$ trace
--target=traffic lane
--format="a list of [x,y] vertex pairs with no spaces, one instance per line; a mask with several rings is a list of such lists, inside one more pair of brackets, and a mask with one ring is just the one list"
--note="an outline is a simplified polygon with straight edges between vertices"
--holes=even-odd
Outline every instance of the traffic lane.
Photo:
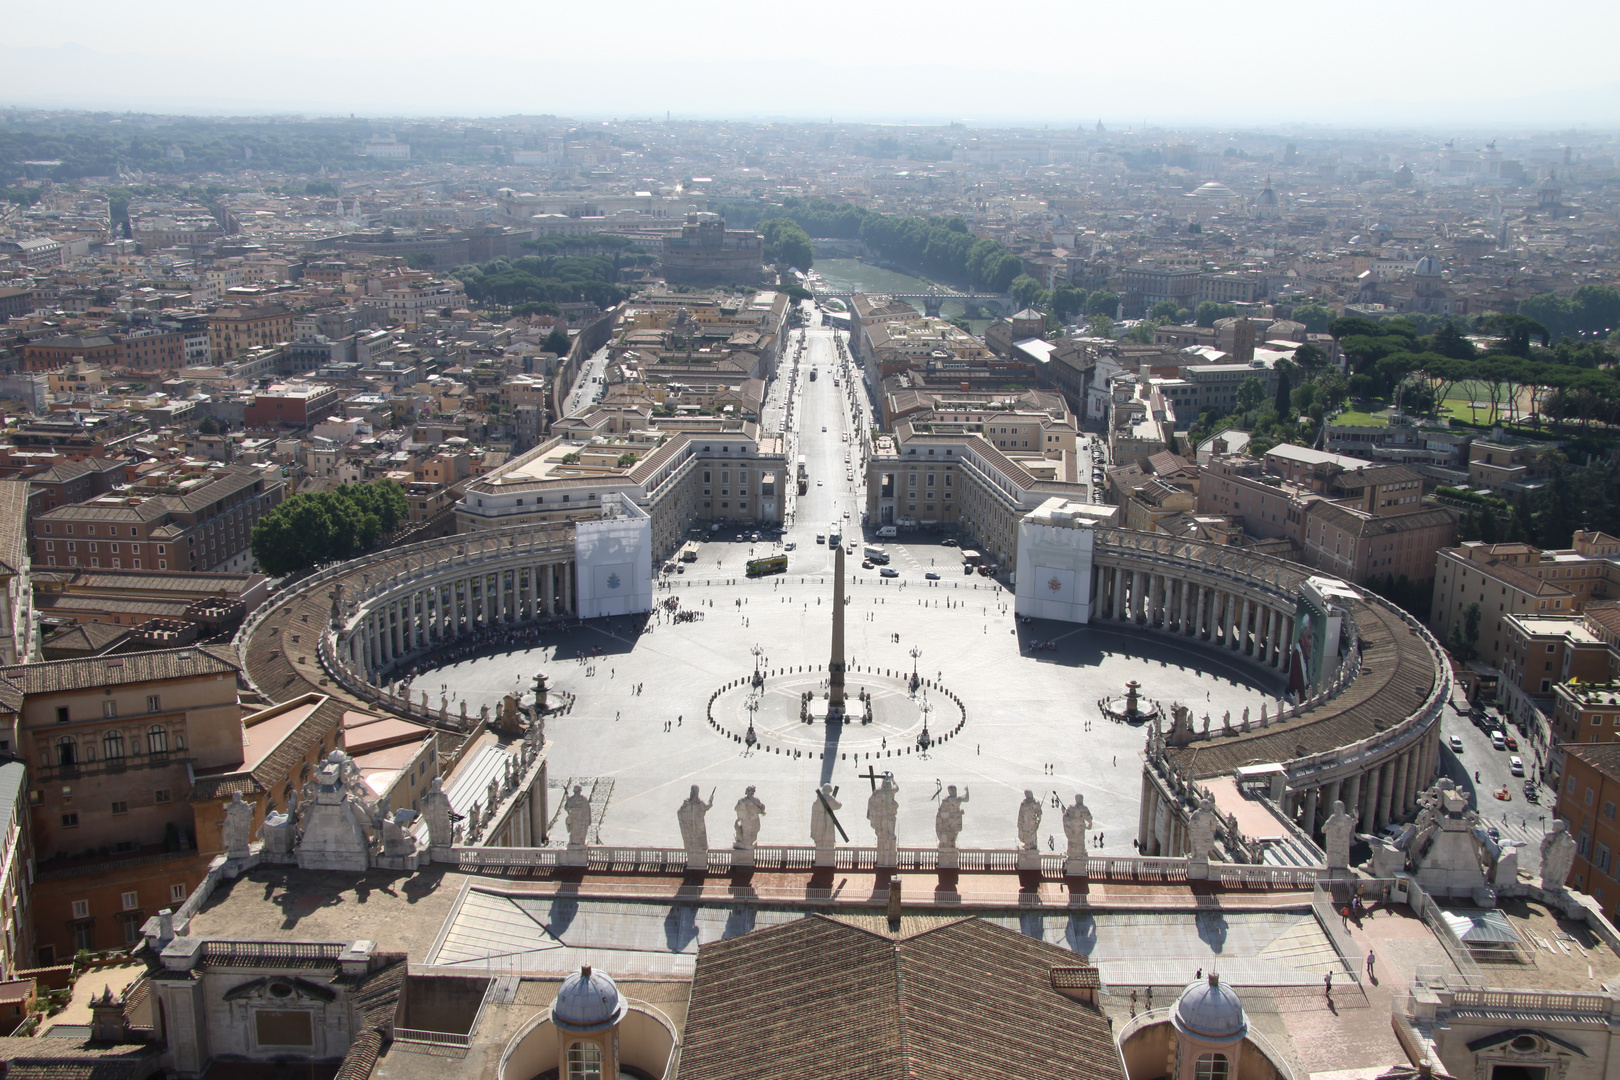
[[[1534,777],[1513,777],[1509,760],[1516,755],[1523,758],[1524,743],[1520,741],[1520,750],[1495,750],[1488,735],[1467,716],[1447,707],[1441,721],[1442,748],[1440,758],[1441,770],[1469,799],[1484,825],[1497,830],[1501,839],[1518,842],[1520,869],[1533,873],[1539,870],[1539,843],[1556,794],[1536,780],[1537,802],[1525,798],[1524,782]],[[1452,749],[1452,737],[1461,740],[1462,751]],[[1494,794],[1505,790],[1509,798],[1499,799]],[[1530,761],[1526,761],[1526,773],[1534,772]]]

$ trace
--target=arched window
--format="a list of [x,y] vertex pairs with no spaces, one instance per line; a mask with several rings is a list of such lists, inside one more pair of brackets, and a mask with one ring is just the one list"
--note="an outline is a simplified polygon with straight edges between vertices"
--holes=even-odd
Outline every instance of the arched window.
[[77,763],[77,750],[75,738],[69,736],[62,736],[57,741],[57,765],[65,767],[72,766]]
[[175,751],[182,752],[185,750],[185,737],[183,731],[177,729],[173,734],[172,740]]
[[1227,1057],[1223,1054],[1217,1053],[1210,1053],[1198,1057],[1195,1062],[1195,1080],[1226,1080],[1229,1073],[1229,1065]]
[[121,731],[115,729],[107,732],[102,736],[103,752],[103,757],[108,760],[123,759],[125,748],[124,737]]
[[167,753],[167,731],[162,725],[153,725],[148,728],[147,735],[147,747],[150,754]]
[[602,1080],[602,1055],[600,1046],[596,1042],[580,1040],[570,1044],[567,1051],[567,1080]]

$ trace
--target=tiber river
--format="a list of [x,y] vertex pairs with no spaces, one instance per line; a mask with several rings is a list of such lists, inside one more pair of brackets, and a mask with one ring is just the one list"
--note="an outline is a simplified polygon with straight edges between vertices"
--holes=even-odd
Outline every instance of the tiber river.
[[[819,259],[815,260],[814,269],[831,288],[838,292],[891,293],[926,293],[930,283],[911,275],[871,265],[856,259]],[[970,320],[971,331],[982,336],[991,319]],[[961,317],[961,308],[954,304],[947,304],[943,313],[946,318]],[[921,304],[914,304],[921,313]]]

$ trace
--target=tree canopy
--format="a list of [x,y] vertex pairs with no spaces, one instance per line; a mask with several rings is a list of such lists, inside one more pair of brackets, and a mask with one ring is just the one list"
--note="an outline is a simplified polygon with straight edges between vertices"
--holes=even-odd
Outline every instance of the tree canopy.
[[261,517],[255,525],[250,546],[262,572],[277,578],[322,563],[345,559],[374,547],[408,517],[409,507],[404,490],[396,482],[386,479],[366,484],[348,484],[331,491],[290,497]]

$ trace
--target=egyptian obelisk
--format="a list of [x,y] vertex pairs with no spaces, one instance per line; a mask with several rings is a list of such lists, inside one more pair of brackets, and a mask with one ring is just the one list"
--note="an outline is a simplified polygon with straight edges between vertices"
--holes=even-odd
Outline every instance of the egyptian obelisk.
[[845,614],[844,586],[845,568],[845,551],[841,544],[836,548],[835,561],[835,588],[833,598],[833,622],[831,652],[829,667],[828,720],[842,719],[845,705],[845,686],[844,682],[845,662],[844,620]]

